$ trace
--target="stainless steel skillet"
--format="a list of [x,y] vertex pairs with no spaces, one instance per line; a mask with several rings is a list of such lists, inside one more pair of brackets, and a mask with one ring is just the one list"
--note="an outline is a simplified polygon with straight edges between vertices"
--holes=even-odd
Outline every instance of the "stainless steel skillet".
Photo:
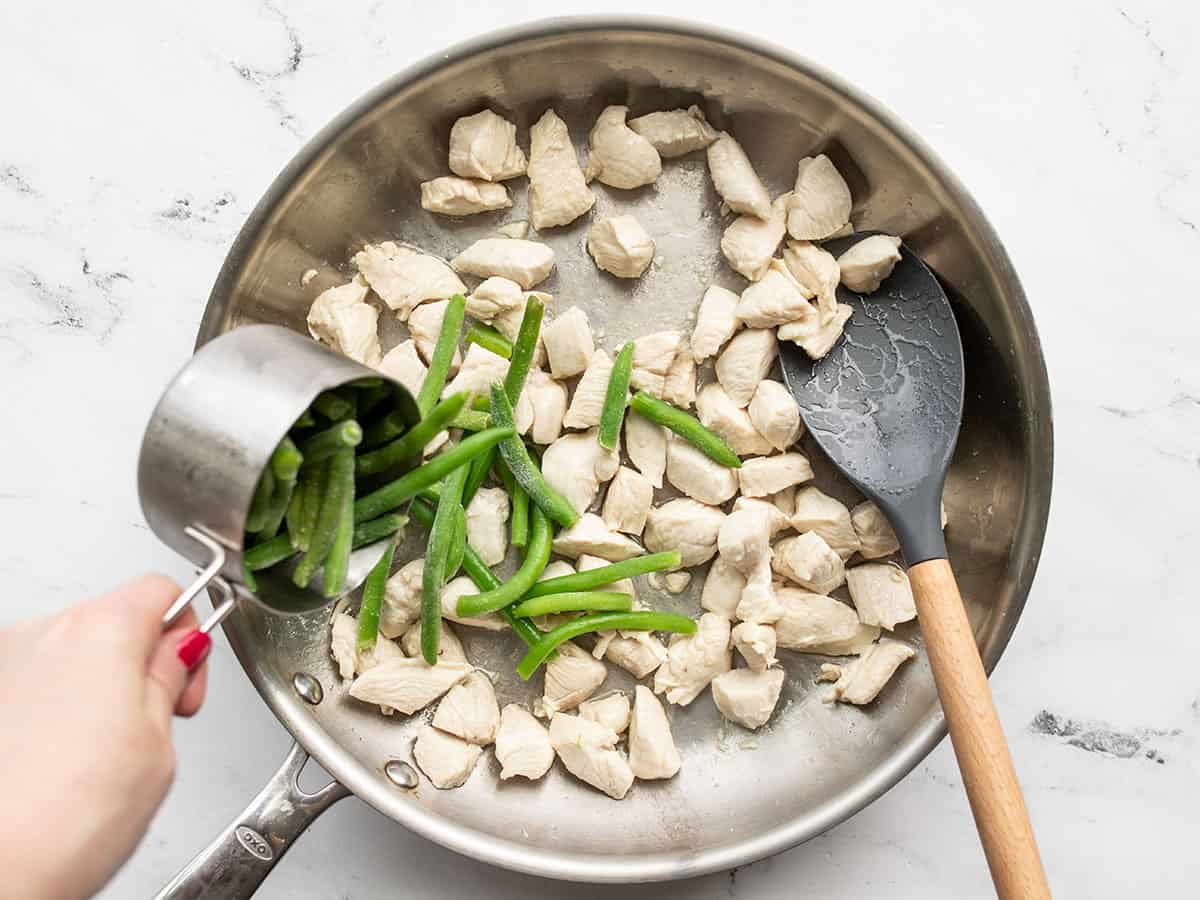
[[[487,105],[516,121],[520,135],[551,104],[581,142],[604,105],[626,103],[632,114],[695,103],[741,140],[774,195],[790,185],[798,157],[827,152],[851,181],[855,224],[901,234],[941,277],[954,302],[967,360],[965,420],[947,487],[948,543],[986,666],[994,667],[1016,624],[1036,568],[1049,506],[1052,459],[1051,403],[1040,346],[1023,290],[996,235],[962,186],[915,136],[869,98],[789,52],[732,34],[672,21],[621,18],[554,20],[494,34],[453,48],[398,75],[352,105],[320,133],[278,177],[243,228],[214,287],[197,344],[244,323],[266,321],[302,328],[305,309],[320,290],[345,278],[346,261],[364,241],[397,238],[446,255],[524,215],[522,189],[515,209],[450,224],[419,209],[418,182],[446,172],[447,135],[454,119]],[[500,784],[489,759],[459,791],[439,792],[420,780],[405,788],[407,772],[387,762],[407,759],[416,723],[386,719],[344,697],[327,654],[327,614],[283,619],[247,606],[225,621],[226,632],[247,673],[286,728],[342,785],[305,800],[293,780],[306,755],[298,749],[249,810],[170,887],[167,896],[202,896],[205,883],[222,897],[247,895],[314,816],[348,790],[401,824],[466,855],[525,872],[564,879],[617,882],[684,878],[749,862],[808,839],[853,814],[901,779],[945,733],[929,671],[920,656],[871,708],[829,708],[812,680],[821,658],[787,654],[785,695],[770,726],[758,735],[725,728],[707,696],[673,716],[685,766],[671,783],[639,784],[626,800],[614,803],[555,770],[539,784]],[[659,260],[633,287],[598,275],[582,246],[586,221],[539,236],[556,250],[559,268],[546,287],[564,305],[581,304],[610,348],[637,334],[669,327],[689,328],[694,305],[710,281],[740,287],[717,251],[723,224],[702,156],[667,162],[657,186],[630,193],[597,188],[596,217],[632,210],[657,240]],[[522,686],[510,674],[519,652],[515,643],[460,629],[473,662],[500,673],[501,702],[532,699],[541,683]],[[836,481],[813,449],[819,485],[850,502],[856,495]],[[297,672],[315,678],[324,688],[321,703],[309,704],[295,686]],[[694,609],[698,577],[690,594],[657,598],[665,606]],[[312,267],[321,274],[303,287],[300,275]],[[915,627],[902,635],[920,644]]]

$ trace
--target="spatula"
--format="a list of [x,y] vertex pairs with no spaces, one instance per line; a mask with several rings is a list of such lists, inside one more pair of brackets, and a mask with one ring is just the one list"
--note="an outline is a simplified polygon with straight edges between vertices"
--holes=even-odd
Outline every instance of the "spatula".
[[[814,362],[793,342],[781,341],[780,358],[784,380],[797,401],[809,433],[837,467],[882,510],[894,528],[907,564],[924,642],[963,780],[998,896],[1003,900],[1048,898],[1050,894],[1026,808],[988,686],[988,681],[947,555],[940,518],[941,494],[962,419],[964,380],[963,348],[949,301],[935,276],[918,256],[902,246],[902,259],[877,291],[861,297],[839,286],[837,300],[854,308],[841,339],[823,359]],[[868,235],[863,233],[824,244],[836,257]]]

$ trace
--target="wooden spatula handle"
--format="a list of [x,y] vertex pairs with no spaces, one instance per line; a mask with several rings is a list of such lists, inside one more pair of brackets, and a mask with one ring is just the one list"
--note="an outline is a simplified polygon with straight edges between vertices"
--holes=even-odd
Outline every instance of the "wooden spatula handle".
[[925,644],[958,763],[999,900],[1037,900],[1051,897],[1031,824],[989,688],[988,682],[951,567],[946,559],[932,559],[910,567],[909,574]]

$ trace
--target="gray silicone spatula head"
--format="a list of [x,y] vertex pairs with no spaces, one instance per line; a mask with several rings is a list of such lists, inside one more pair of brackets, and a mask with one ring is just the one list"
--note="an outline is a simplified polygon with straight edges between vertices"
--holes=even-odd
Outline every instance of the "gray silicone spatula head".
[[[796,399],[809,433],[833,462],[866,496],[875,501],[893,525],[908,565],[947,556],[940,521],[940,501],[946,473],[962,420],[964,368],[961,340],[947,296],[932,272],[917,255],[902,245],[900,262],[876,292],[860,296],[839,285],[838,300],[854,308],[842,337],[825,357],[814,362],[792,341],[780,342],[780,361],[785,382]],[[864,233],[824,243],[825,248],[837,257],[869,234]]]

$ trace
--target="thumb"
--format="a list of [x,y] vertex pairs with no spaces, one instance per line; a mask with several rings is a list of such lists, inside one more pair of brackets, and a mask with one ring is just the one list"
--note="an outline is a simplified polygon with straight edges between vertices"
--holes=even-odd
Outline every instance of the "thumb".
[[164,726],[168,726],[180,700],[188,686],[190,675],[204,663],[213,643],[207,634],[192,628],[175,628],[163,633],[156,645],[149,661],[147,671],[147,697],[150,711]]

